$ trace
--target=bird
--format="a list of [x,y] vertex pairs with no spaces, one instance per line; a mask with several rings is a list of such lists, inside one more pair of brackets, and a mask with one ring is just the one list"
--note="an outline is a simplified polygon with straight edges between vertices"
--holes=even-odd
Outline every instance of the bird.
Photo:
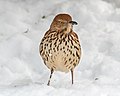
[[61,14],[57,14],[53,20],[48,31],[44,34],[44,36],[41,41],[39,47],[39,52],[44,62],[44,63],[50,71],[50,76],[47,85],[49,86],[51,81],[52,75],[54,72],[55,71],[59,71],[67,73],[67,72],[71,72],[72,85],[74,82],[74,68],[79,64],[81,57],[81,47],[80,42],[78,36],[73,30],[73,25],[77,25],[78,23],[76,21],[72,21],[72,17],[68,14],[64,13],[59,13]]

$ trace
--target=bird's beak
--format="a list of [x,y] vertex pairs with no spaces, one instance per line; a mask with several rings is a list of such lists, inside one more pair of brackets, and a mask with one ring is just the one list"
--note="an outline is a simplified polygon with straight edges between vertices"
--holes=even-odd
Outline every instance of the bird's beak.
[[68,23],[72,23],[70,24],[75,25],[79,24],[75,21],[71,21]]

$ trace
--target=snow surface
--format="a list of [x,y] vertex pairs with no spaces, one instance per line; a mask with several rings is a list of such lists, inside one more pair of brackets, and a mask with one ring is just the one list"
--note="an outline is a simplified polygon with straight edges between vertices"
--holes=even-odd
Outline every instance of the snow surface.
[[[0,0],[0,96],[120,96],[120,1],[118,0],[50,0]],[[82,47],[82,59],[78,67],[76,67],[75,74],[75,84],[71,86],[71,78],[70,73],[65,74],[60,72],[55,72],[52,78],[51,82],[51,86],[47,86],[47,81],[50,73],[48,69],[47,69],[39,55],[39,43],[45,33],[49,28],[49,26],[53,19],[55,15],[59,13],[64,13],[70,13],[74,20],[76,20],[79,24],[78,26],[74,26],[74,29],[77,33],[79,35]]]

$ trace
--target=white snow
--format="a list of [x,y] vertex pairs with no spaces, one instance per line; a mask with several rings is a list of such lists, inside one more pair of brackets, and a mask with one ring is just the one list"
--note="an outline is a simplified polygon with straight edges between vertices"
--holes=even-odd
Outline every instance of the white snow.
[[[120,4],[119,0],[50,0],[0,0],[0,96],[120,96]],[[49,77],[50,72],[44,64],[42,60],[39,55],[39,44],[42,38],[45,33],[49,28],[49,26],[52,21],[54,16],[59,13],[69,13],[73,18],[73,20],[77,21],[79,25],[74,27],[75,32],[77,33],[80,39],[82,48],[82,58],[80,64],[76,67],[75,72],[75,77],[74,81],[75,81],[74,85],[71,85],[71,78],[70,73],[65,74],[60,72],[55,72],[52,78],[51,82],[51,86],[47,86],[47,81]]]

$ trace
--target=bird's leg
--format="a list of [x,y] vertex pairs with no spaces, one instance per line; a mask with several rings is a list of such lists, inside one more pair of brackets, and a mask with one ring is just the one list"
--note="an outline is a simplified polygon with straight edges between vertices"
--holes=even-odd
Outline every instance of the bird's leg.
[[49,78],[47,86],[48,85],[49,86],[50,85],[50,81],[53,73],[54,71],[55,70],[51,69],[51,73]]
[[72,84],[74,83],[74,79],[73,81],[74,77],[73,74],[74,76],[73,72],[73,69],[71,69],[71,74],[72,80]]

